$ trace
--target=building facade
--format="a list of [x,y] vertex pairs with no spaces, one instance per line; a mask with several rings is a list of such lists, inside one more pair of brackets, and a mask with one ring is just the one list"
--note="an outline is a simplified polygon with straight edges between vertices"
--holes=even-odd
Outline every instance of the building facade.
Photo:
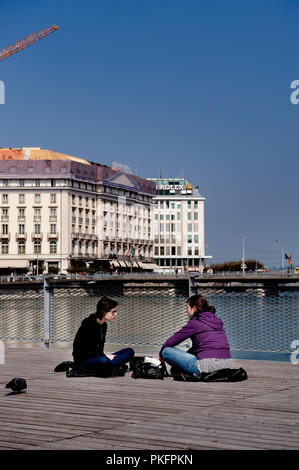
[[156,190],[154,214],[154,255],[155,263],[164,271],[186,272],[191,271],[202,271],[206,260],[213,257],[205,255],[204,208],[205,198],[199,193],[198,188],[193,187],[188,181],[183,178],[150,178],[148,179],[156,184]]
[[122,270],[127,268],[152,269],[154,236],[153,235],[153,197],[155,193],[155,185],[147,180],[109,167],[74,157],[36,148],[27,149],[0,149],[0,213],[1,219],[0,242],[0,271],[9,268],[12,272],[29,270],[38,274],[53,270],[64,273],[80,264],[83,268],[97,262],[99,267],[105,261]]

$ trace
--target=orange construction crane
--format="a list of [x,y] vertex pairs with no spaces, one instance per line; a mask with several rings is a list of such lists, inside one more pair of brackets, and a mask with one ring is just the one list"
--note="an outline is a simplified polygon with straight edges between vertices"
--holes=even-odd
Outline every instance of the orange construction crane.
[[24,39],[22,39],[13,45],[8,46],[7,49],[3,48],[0,52],[0,61],[3,60],[12,55],[33,44],[41,39],[45,38],[45,37],[59,29],[59,27],[54,24],[49,27],[37,33],[34,33],[29,35]]

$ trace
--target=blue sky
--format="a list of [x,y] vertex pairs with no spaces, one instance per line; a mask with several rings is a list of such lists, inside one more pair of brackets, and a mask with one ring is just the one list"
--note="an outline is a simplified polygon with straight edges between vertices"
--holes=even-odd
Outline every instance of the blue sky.
[[270,266],[280,266],[282,245],[286,252],[292,251],[294,264],[299,264],[298,161],[299,105],[292,105],[290,83],[299,78],[297,47],[299,43],[299,3],[294,0],[90,0],[32,0],[12,2],[1,0],[0,49],[55,22],[61,29],[45,39],[0,63],[0,79],[6,86],[6,105],[0,105],[0,147],[38,146],[78,156],[109,165],[115,160],[128,164],[139,176],[148,177],[174,177],[182,175],[194,184],[206,198],[205,212],[207,253],[213,256],[213,262],[241,259],[242,254],[242,238],[235,233],[245,234],[246,258],[256,258]]

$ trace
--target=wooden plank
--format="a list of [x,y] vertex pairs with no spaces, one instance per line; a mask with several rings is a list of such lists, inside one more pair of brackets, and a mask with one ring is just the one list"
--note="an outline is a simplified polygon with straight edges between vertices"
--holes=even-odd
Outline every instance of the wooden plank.
[[[22,349],[6,348],[6,364],[0,366],[3,391],[0,395],[0,449],[109,449],[114,450],[155,449],[159,450],[202,449],[296,449],[299,445],[299,403],[297,399],[299,390],[299,369],[288,363],[274,363],[263,361],[234,361],[235,366],[242,366],[248,371],[249,380],[241,383],[180,383],[168,378],[164,380],[133,380],[129,374],[122,378],[104,379],[92,377],[67,379],[63,373],[54,373],[53,368],[60,362],[71,359],[69,351],[59,350]],[[26,378],[28,387],[25,393],[17,395],[8,395],[4,386],[11,378],[17,376]]]

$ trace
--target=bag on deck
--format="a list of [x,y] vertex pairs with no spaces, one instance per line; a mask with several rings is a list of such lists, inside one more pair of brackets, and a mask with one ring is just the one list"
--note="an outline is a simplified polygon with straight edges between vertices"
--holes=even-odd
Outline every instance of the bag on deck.
[[226,368],[224,369],[217,370],[213,372],[202,372],[198,375],[194,374],[188,374],[184,372],[173,374],[173,378],[175,381],[196,382],[235,382],[247,380],[248,376],[246,371],[243,368],[235,369]]
[[158,379],[163,380],[165,375],[167,377],[168,375],[166,367],[164,363],[162,363],[156,359],[148,356],[134,356],[130,362],[130,369],[132,373],[131,377],[135,379],[141,378],[148,379]]
[[247,377],[247,372],[242,368],[236,369],[232,369],[226,368],[228,369],[221,369],[213,372],[207,373],[202,372],[201,375],[201,380],[204,382],[235,382],[247,380],[248,376]]

